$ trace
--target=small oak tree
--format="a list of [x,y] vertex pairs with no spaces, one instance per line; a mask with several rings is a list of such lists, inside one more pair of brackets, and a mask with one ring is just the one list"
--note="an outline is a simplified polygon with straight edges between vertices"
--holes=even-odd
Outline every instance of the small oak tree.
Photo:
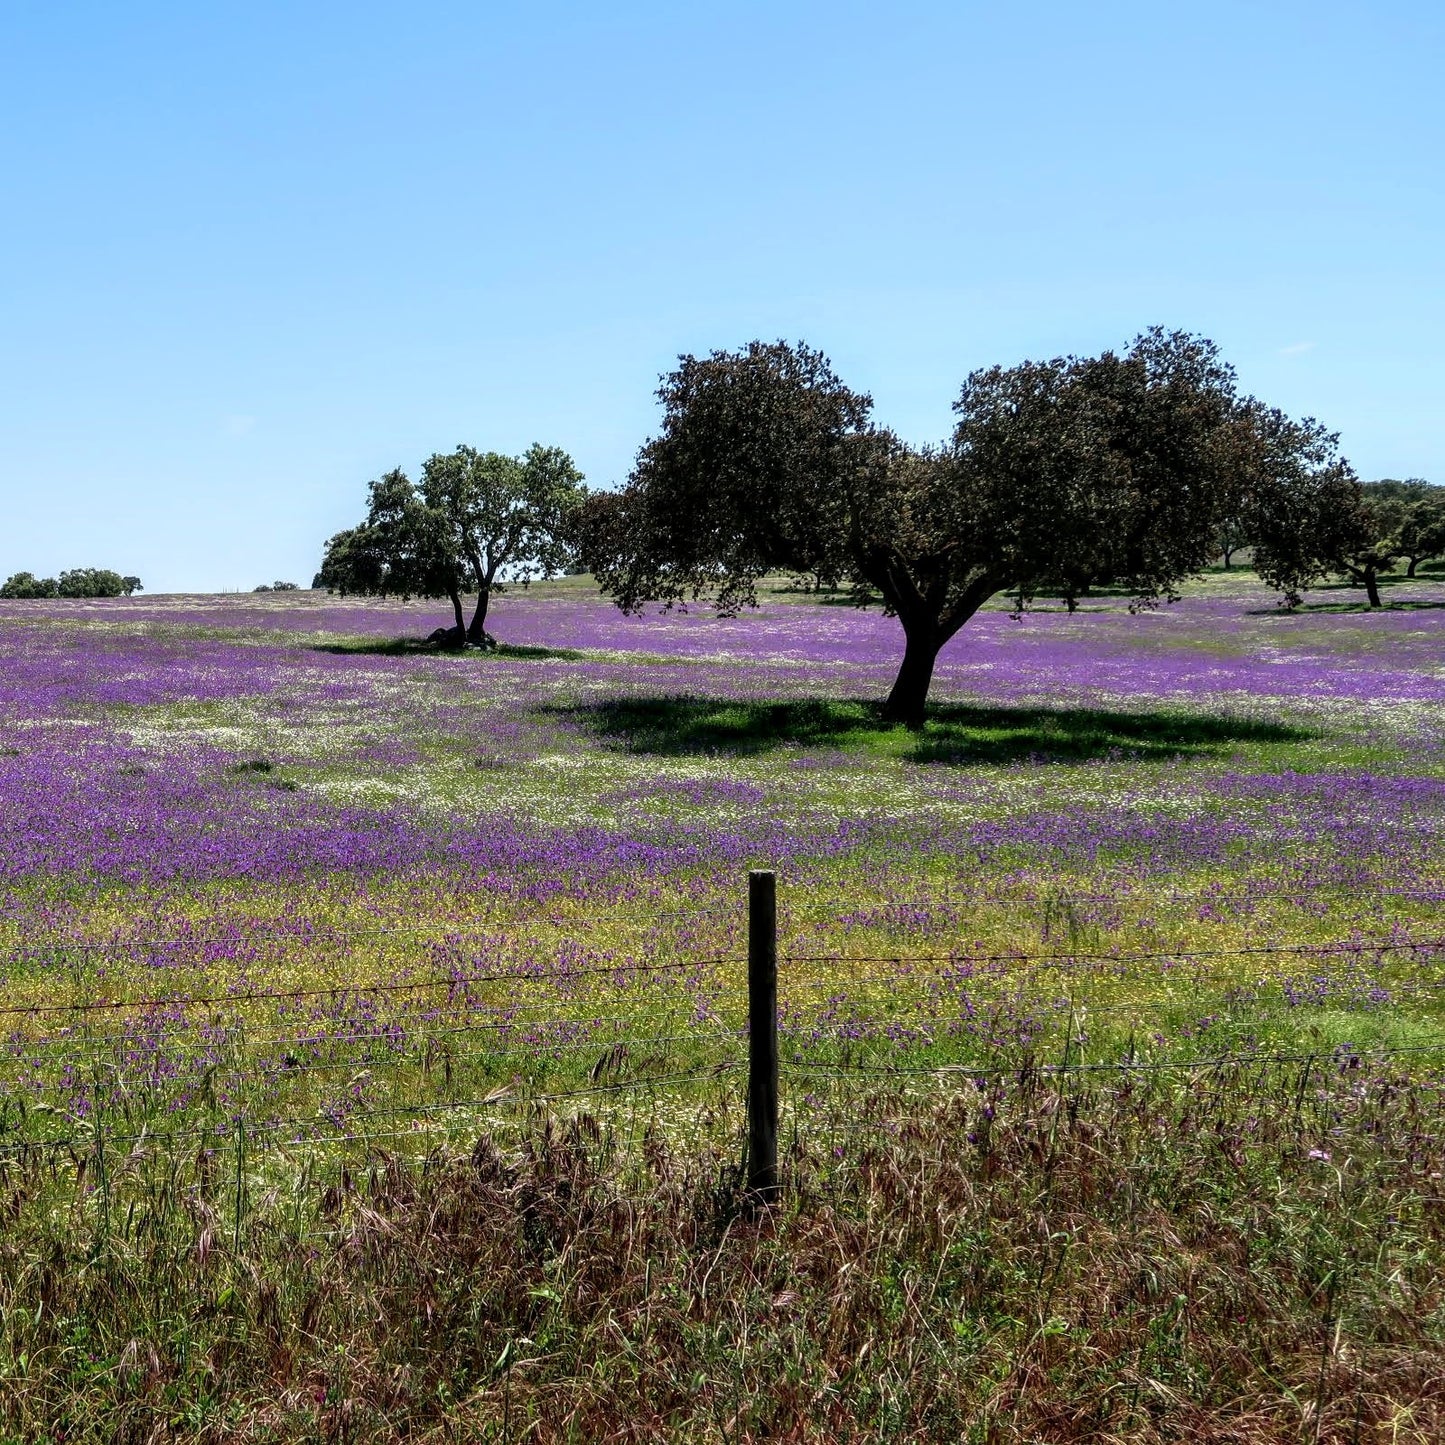
[[478,598],[467,631],[467,641],[480,646],[488,641],[485,625],[491,597],[513,582],[526,586],[531,579],[560,573],[571,559],[568,516],[581,500],[583,476],[565,450],[535,444],[520,458],[462,447],[447,455],[435,454],[424,464],[419,490],[426,509],[434,517],[439,550],[468,582]]
[[[447,645],[491,645],[485,626],[491,598],[511,585],[560,572],[571,559],[569,517],[583,499],[582,476],[564,450],[535,444],[520,459],[464,447],[428,458],[416,485],[399,468],[370,483],[367,519],[330,539],[314,584],[346,593],[449,598],[455,625],[444,634]],[[462,599],[470,593],[478,599],[469,622]]]
[[1238,515],[1225,518],[1216,541],[1216,549],[1225,570],[1231,570],[1234,556],[1237,552],[1247,549],[1251,546],[1252,540],[1247,519]]
[[1445,557],[1445,489],[1437,489],[1443,495],[1422,500],[1412,504],[1400,535],[1401,555],[1408,561],[1407,576],[1416,577],[1419,563]]
[[1378,584],[1380,575],[1392,571],[1403,554],[1402,534],[1408,521],[1408,503],[1387,496],[1373,495],[1365,487],[1358,516],[1359,530],[1353,546],[1347,549],[1341,559],[1340,569],[1353,585],[1365,588],[1370,608],[1383,606]]
[[1253,567],[1264,582],[1282,594],[1283,605],[1292,610],[1301,604],[1305,590],[1315,583],[1344,569],[1344,559],[1358,551],[1368,532],[1360,486],[1346,465],[1339,464],[1315,469],[1303,468],[1292,486],[1270,489],[1257,498],[1253,513]]
[[1407,562],[1407,577],[1416,577],[1419,563],[1445,555],[1445,487],[1433,485],[1419,477],[1403,480],[1387,479],[1366,483],[1363,488],[1365,496],[1399,502],[1405,508],[1398,535],[1400,559]]

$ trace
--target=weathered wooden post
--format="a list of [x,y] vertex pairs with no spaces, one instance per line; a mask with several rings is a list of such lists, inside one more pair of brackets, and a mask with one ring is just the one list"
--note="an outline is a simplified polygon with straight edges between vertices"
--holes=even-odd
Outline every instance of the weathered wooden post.
[[771,870],[754,870],[749,875],[748,991],[749,995],[748,1153],[748,1190],[761,1203],[773,1203],[780,1191],[777,1159],[778,1085],[776,876]]

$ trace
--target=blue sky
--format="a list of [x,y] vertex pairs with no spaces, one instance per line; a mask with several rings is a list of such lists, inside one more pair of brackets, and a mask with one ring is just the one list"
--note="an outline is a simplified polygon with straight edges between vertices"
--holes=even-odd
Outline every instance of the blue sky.
[[149,590],[245,588],[281,577],[308,583],[326,536],[359,518],[368,478],[461,442],[512,452],[538,440],[567,447],[594,483],[620,480],[657,417],[652,391],[677,354],[784,335],[823,347],[847,380],[874,393],[878,417],[917,442],[943,437],[960,380],[974,366],[1121,344],[1152,322],[1212,335],[1255,395],[1330,424],[1363,475],[1445,476],[1445,121],[1445,8],[1437,3],[934,3],[530,4],[176,3],[9,0],[0,10],[0,573],[101,564],[143,576]]

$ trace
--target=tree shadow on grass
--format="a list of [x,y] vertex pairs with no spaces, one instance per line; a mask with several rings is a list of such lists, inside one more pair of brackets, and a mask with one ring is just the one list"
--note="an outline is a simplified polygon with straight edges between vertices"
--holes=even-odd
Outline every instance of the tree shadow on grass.
[[580,660],[586,655],[577,650],[501,643],[485,649],[472,647],[460,650],[441,648],[423,639],[403,637],[383,640],[360,638],[311,645],[311,650],[338,655],[375,656],[418,656],[488,658],[511,660]]
[[1363,615],[1445,609],[1445,601],[1403,600],[1385,602],[1380,608],[1372,608],[1365,602],[1340,602],[1306,603],[1292,610],[1281,607],[1252,610],[1245,615],[1259,617],[1276,617],[1283,618],[1298,617],[1308,614]]
[[1235,744],[1304,741],[1316,735],[1298,727],[1239,717],[1166,711],[1132,713],[1087,709],[1054,709],[944,703],[932,705],[925,728],[916,733],[883,721],[877,703],[859,700],[750,702],[682,695],[620,699],[543,709],[577,724],[612,747],[628,752],[662,755],[756,755],[784,747],[828,747],[883,753],[915,762],[960,765],[1038,761],[1074,762],[1108,757],[1161,758],[1207,754]]

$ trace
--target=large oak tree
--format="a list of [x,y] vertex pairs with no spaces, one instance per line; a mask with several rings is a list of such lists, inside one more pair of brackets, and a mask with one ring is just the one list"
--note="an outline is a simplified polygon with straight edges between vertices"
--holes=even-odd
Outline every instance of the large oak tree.
[[1026,597],[1064,577],[1074,593],[1105,577],[1145,607],[1174,596],[1178,583],[1206,565],[1225,519],[1251,504],[1248,494],[1330,461],[1328,439],[1311,423],[1294,427],[1237,392],[1233,373],[1206,339],[1155,329],[1141,335],[1127,350],[979,370],[966,379],[956,403],[954,436],[940,448],[915,448],[871,423],[871,398],[844,385],[822,353],[801,345],[755,342],[740,351],[683,357],[658,390],[664,411],[661,432],[644,446],[624,490],[593,496],[585,516],[584,552],[601,584],[625,610],[709,600],[724,614],[755,604],[757,579],[775,568],[848,582],[860,604],[876,598],[903,627],[903,656],[883,713],[893,721],[920,726],[939,650],[997,593]]

